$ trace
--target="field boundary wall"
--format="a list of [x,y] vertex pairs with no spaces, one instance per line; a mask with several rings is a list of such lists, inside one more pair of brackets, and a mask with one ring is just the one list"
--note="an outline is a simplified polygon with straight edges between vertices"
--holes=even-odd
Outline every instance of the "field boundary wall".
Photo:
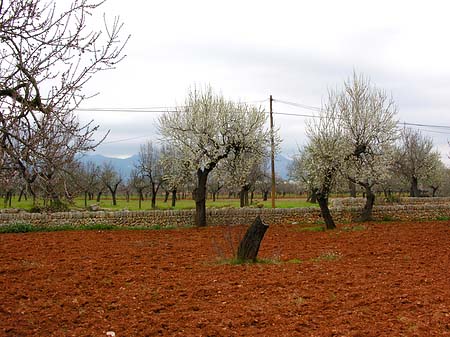
[[[160,210],[138,211],[97,211],[93,212],[85,211],[78,211],[55,213],[31,213],[8,210],[4,210],[0,215],[0,225],[19,223],[25,223],[40,226],[49,226],[67,225],[80,226],[97,224],[132,227],[145,226],[151,227],[156,226],[164,227],[173,226],[179,227],[192,226],[194,222],[194,210]],[[296,223],[301,224],[318,224],[323,223],[319,208],[311,207],[307,208],[270,209],[262,208],[233,208],[207,209],[207,220],[209,225],[229,225],[250,224],[258,214],[268,224]],[[395,220],[404,221],[414,221],[450,219],[450,202],[440,202],[438,203],[419,203],[403,205],[382,205],[374,206],[373,214],[374,220],[381,221]],[[362,210],[361,206],[331,207],[331,213],[337,223],[345,223],[353,221],[358,217]]]

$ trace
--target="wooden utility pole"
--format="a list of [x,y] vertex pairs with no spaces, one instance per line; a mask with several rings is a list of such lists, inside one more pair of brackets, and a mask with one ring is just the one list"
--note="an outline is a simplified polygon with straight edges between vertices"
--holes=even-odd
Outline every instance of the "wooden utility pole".
[[275,196],[276,192],[275,181],[275,150],[274,133],[273,112],[272,104],[273,100],[272,96],[271,94],[269,99],[270,105],[270,125],[271,147],[271,186],[271,194],[272,208],[275,208]]

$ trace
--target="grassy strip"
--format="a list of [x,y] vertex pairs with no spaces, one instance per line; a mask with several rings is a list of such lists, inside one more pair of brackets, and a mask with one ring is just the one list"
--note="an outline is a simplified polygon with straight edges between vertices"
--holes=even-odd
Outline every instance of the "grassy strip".
[[[113,206],[111,198],[102,198],[99,204],[94,201],[95,200],[88,201],[88,205],[96,204],[101,208],[113,210],[120,210],[127,209],[131,211],[139,210],[139,204],[138,200],[132,199],[128,202],[124,199],[117,199],[117,206]],[[171,207],[170,199],[167,203],[163,199],[159,198],[157,200],[157,209],[162,210],[174,209],[178,210],[191,209],[195,209],[195,202],[191,199],[185,199],[177,200],[176,207]],[[281,198],[276,200],[276,207],[279,208],[317,207],[319,206],[308,202],[303,198]],[[207,208],[227,208],[231,207],[235,208],[239,208],[239,199],[231,199],[225,198],[223,199],[219,199],[214,202],[212,200],[208,199],[206,204]],[[31,210],[33,206],[31,199],[25,200],[18,202],[17,198],[13,198],[11,207],[20,209]],[[254,200],[253,204],[249,207],[264,208],[271,208],[271,201]],[[75,198],[73,207],[84,209],[84,199],[80,198]],[[143,200],[141,210],[151,210],[151,205],[150,200]],[[38,200],[37,204],[39,205],[42,203]],[[3,205],[0,202],[0,209]]]
[[38,226],[27,223],[18,222],[18,223],[7,224],[5,225],[0,225],[0,233],[17,233],[40,232],[72,231],[100,230],[168,230],[178,228],[174,226],[163,226],[159,225],[146,227],[144,226],[118,226],[102,224],[98,224],[75,226],[71,225],[47,226]]

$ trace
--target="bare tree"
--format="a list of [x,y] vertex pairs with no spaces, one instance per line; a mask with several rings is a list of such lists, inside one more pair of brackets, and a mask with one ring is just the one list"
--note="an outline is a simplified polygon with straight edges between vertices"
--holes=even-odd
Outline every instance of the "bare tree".
[[262,144],[267,143],[268,133],[264,128],[266,117],[263,109],[226,100],[220,95],[214,93],[211,87],[206,87],[203,91],[195,88],[189,91],[184,107],[180,108],[175,112],[164,114],[159,120],[159,130],[165,140],[182,151],[184,157],[196,173],[197,177],[197,185],[193,193],[196,204],[196,212],[195,225],[200,226],[206,226],[206,189],[208,176],[222,160],[246,151],[249,152],[260,149]]
[[134,169],[131,171],[130,178],[130,185],[137,191],[138,195],[138,200],[139,208],[140,210],[142,206],[142,202],[144,199],[144,190],[148,188],[149,186],[148,180],[146,178],[143,174],[143,173],[137,170],[138,169]]
[[88,199],[92,201],[94,194],[100,183],[100,178],[101,168],[93,162],[89,161],[89,162],[80,165],[78,175],[77,183],[81,188],[84,195],[84,204],[86,208],[87,206]]
[[152,145],[154,144],[150,141],[140,147],[139,157],[137,162],[135,166],[138,171],[148,180],[151,193],[151,205],[152,209],[156,209],[156,199],[159,189],[164,181],[163,168],[161,161],[161,155],[160,150],[156,147]]
[[[73,112],[86,97],[83,93],[83,88],[93,75],[100,71],[113,68],[123,57],[123,49],[128,39],[120,40],[122,25],[117,18],[109,25],[104,18],[105,27],[104,31],[89,30],[90,19],[102,2],[92,4],[86,0],[73,0],[69,8],[63,9],[53,0],[46,2],[39,0],[0,0],[0,148],[11,157],[15,159],[14,168],[25,174],[25,163],[33,156],[34,161],[47,160],[45,144],[49,128],[57,127],[60,134],[70,135],[71,141],[64,149],[71,148],[71,152],[87,151],[93,148],[99,143],[94,141],[94,132],[98,129],[90,123],[82,126],[74,116]],[[29,176],[25,176],[26,181],[32,180]]]
[[108,162],[104,163],[101,169],[101,179],[103,183],[108,189],[111,193],[113,205],[115,206],[117,205],[117,201],[116,197],[118,188],[119,186],[122,182],[122,177],[114,168],[111,162]]

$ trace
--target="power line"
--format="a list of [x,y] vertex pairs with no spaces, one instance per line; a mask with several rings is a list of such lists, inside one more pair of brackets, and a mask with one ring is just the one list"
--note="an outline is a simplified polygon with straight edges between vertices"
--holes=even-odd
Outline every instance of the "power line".
[[321,112],[323,110],[319,107],[317,107],[303,104],[294,102],[286,101],[277,99],[273,99],[274,102],[278,102],[284,104],[299,107],[305,109],[312,110],[317,112]]
[[128,138],[116,140],[111,141],[107,141],[100,143],[103,144],[109,144],[123,142],[131,140],[141,139],[142,138],[146,138],[150,136],[148,135],[144,135],[146,136],[140,136]]
[[[408,126],[423,127],[439,128],[444,129],[449,129],[450,131],[450,126],[442,125],[416,123],[402,122],[400,121],[396,124]],[[276,102],[280,102],[280,103],[294,106],[303,108],[320,112],[322,111],[322,109],[317,107],[310,106],[299,103],[292,102],[281,100],[275,100],[275,99],[272,101]],[[302,117],[323,118],[325,118],[324,117],[312,115],[298,114],[292,113],[275,113],[274,111],[274,114],[285,115]]]

